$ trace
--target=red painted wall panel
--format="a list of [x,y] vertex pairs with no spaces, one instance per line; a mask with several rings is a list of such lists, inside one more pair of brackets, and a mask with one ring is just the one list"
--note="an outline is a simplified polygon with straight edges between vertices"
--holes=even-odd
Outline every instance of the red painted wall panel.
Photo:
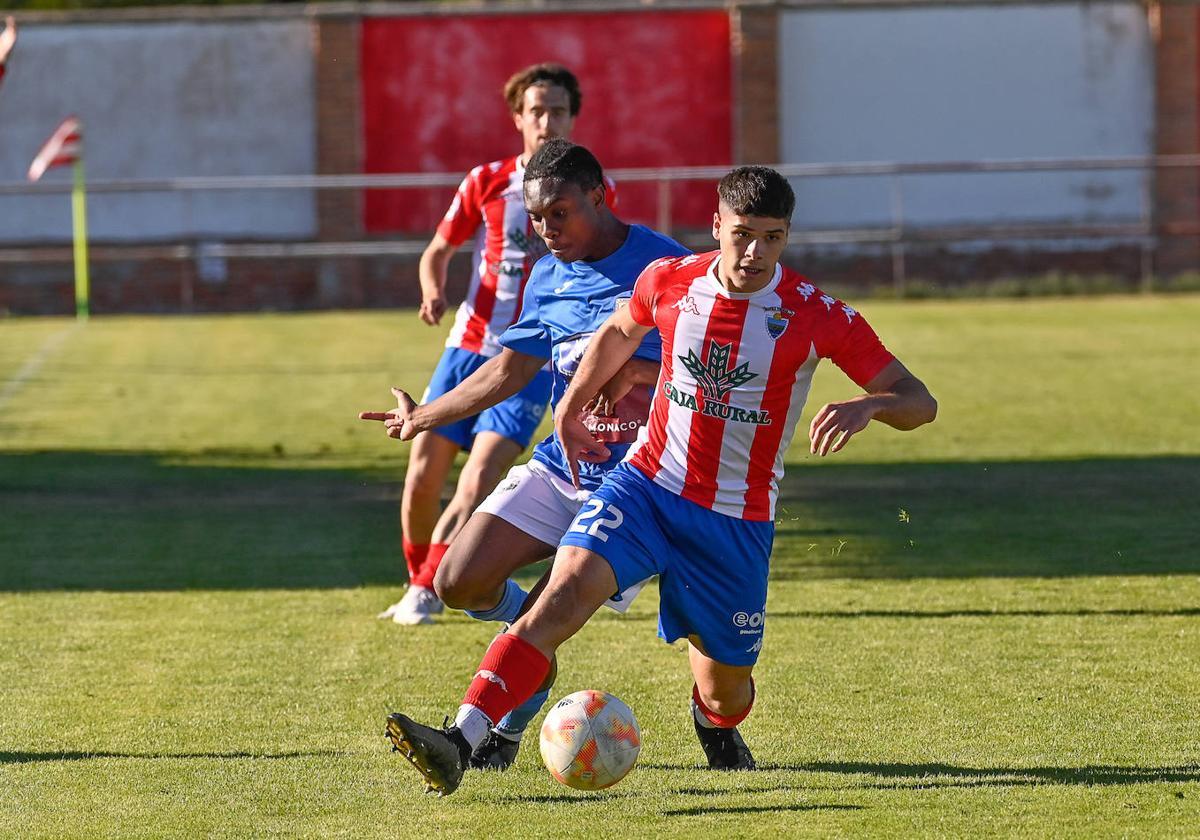
[[[642,12],[364,19],[361,46],[365,168],[366,172],[465,172],[477,164],[518,153],[522,147],[500,92],[504,82],[515,70],[539,61],[559,61],[579,76],[584,102],[573,138],[593,150],[606,168],[730,164],[732,143],[731,68],[728,15],[716,12]],[[365,228],[370,233],[430,232],[448,205],[453,190],[368,191],[364,204]],[[673,187],[675,225],[706,225],[714,206],[713,184],[701,183]],[[657,211],[654,185],[619,184],[620,215],[627,220],[653,223]]]

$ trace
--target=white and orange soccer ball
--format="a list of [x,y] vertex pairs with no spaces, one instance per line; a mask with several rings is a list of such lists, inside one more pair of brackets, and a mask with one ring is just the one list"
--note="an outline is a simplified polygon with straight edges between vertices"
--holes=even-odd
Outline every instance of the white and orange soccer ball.
[[581,790],[600,790],[616,784],[632,769],[640,752],[641,742],[639,726],[630,708],[613,695],[593,690],[584,690],[566,696],[556,704],[547,715],[540,732],[540,748],[543,761],[554,778],[567,786]]

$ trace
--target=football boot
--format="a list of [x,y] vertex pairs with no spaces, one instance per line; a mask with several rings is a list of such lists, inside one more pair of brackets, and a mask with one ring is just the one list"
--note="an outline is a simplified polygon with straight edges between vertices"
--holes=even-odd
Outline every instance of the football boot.
[[427,793],[433,792],[442,797],[453,793],[459,786],[471,754],[471,746],[456,727],[450,726],[439,730],[420,724],[403,714],[393,713],[387,717],[385,736],[393,743],[393,750],[399,752],[415,767],[425,780]]

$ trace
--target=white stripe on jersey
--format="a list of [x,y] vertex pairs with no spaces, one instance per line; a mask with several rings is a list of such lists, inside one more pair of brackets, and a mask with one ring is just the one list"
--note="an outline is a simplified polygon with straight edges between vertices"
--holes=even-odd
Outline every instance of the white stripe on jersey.
[[[659,459],[661,467],[654,479],[656,483],[675,494],[682,495],[687,471],[687,457],[694,412],[669,401],[666,428],[667,443]],[[673,341],[670,347],[664,346],[664,352],[674,352],[672,382],[677,389],[688,394],[695,394],[698,387],[697,381],[681,362],[674,348],[689,346],[702,347],[709,316],[712,310],[713,298],[704,295],[704,279],[702,275],[690,284],[687,292],[696,302],[701,314],[697,317],[685,317],[682,312],[676,322]]]

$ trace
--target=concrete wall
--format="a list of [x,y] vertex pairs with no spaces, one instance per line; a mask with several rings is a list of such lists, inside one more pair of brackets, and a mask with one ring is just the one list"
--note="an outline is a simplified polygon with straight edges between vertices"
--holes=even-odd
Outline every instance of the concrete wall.
[[[779,98],[783,162],[907,161],[970,160],[993,158],[1143,155],[1154,153],[1154,52],[1143,6],[1132,2],[817,10],[789,9],[780,13]],[[994,222],[1025,219],[1106,220],[1137,218],[1143,210],[1142,176],[1134,173],[1002,174],[906,176],[903,181],[905,218],[915,224]],[[799,181],[796,223],[804,227],[887,223],[890,218],[889,184],[885,179],[823,179]]]
[[[0,100],[0,182],[21,181],[34,154],[63,117],[73,112],[83,118],[88,179],[145,178],[208,175],[308,174],[315,171],[316,144],[312,25],[308,20],[29,25],[24,27]],[[310,238],[316,234],[316,208],[311,193],[255,191],[92,196],[88,213],[93,238],[104,241],[136,241],[208,238]],[[0,197],[0,243],[69,240],[69,206],[66,196]],[[48,172],[45,179],[69,179],[69,171]]]

